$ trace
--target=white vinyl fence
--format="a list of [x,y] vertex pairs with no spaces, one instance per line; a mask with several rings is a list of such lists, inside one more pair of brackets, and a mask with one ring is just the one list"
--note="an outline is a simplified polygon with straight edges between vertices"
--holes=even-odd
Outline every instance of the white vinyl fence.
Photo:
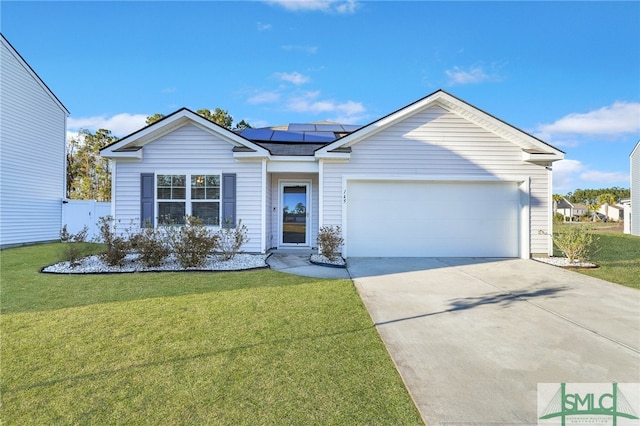
[[98,222],[100,217],[106,217],[111,215],[111,203],[107,202],[99,202],[92,200],[66,200],[63,202],[62,217],[62,226],[66,225],[68,234],[74,234],[82,230],[85,225],[88,228],[87,241],[100,238],[100,234]]

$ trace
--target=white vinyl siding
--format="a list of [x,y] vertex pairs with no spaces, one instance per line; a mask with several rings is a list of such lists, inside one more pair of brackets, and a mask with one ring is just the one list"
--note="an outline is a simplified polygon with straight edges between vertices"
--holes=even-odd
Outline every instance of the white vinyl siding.
[[4,40],[0,40],[1,51],[0,64],[0,176],[0,247],[45,241],[58,240],[62,222],[62,199],[65,193],[65,164],[66,110],[10,46],[6,45]]
[[522,148],[438,106],[432,106],[353,145],[349,162],[338,162],[324,161],[323,225],[342,225],[342,207],[344,193],[343,176],[407,176],[412,178],[467,179],[478,177],[509,181],[530,181],[530,196],[529,202],[531,226],[530,233],[530,253],[549,253],[548,237],[538,231],[548,232],[549,212],[548,172],[544,166],[522,162]]
[[236,189],[236,217],[247,227],[250,240],[241,250],[248,252],[261,252],[261,224],[262,168],[261,162],[238,162],[233,157],[231,144],[192,124],[182,126],[144,146],[142,161],[119,161],[114,179],[115,196],[113,201],[115,218],[123,226],[140,227],[140,173],[153,173],[200,174],[204,171],[215,170],[224,173],[233,173],[237,174]]
[[630,156],[630,169],[631,177],[630,181],[631,189],[631,224],[630,228],[631,234],[640,236],[640,143],[639,141]]

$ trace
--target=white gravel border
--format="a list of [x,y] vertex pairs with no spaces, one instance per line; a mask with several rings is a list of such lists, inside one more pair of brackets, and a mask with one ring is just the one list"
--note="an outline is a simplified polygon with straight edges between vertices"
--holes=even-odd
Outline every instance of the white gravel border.
[[560,267],[567,268],[597,268],[597,265],[589,262],[585,262],[575,261],[572,263],[569,262],[568,258],[564,257],[533,257],[533,261],[534,260]]
[[346,262],[343,258],[339,256],[333,261],[324,256],[320,254],[314,254],[310,256],[310,262],[313,264],[317,264],[322,266],[341,267],[346,267]]
[[182,268],[171,254],[159,267],[146,267],[138,258],[138,254],[132,253],[126,256],[122,266],[110,266],[104,262],[96,255],[87,257],[81,260],[80,265],[73,267],[68,261],[62,262],[43,268],[42,272],[46,273],[65,274],[85,274],[108,273],[157,272],[202,271],[234,271],[263,268],[267,268],[268,266],[265,261],[268,255],[256,254],[237,254],[232,260],[224,261],[217,256],[209,256],[206,262],[202,267],[194,268]]

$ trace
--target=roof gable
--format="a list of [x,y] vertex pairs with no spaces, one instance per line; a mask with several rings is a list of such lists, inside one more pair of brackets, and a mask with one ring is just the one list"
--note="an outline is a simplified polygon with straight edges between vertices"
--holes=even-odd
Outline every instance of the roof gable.
[[31,76],[43,90],[59,107],[68,117],[69,112],[67,109],[53,92],[26,61],[21,55],[11,44],[5,37],[1,32],[0,35],[0,43],[5,46],[8,50]]
[[409,105],[375,121],[352,133],[318,150],[315,155],[321,158],[330,157],[336,152],[341,149],[350,147],[367,138],[432,106],[438,106],[462,117],[468,121],[489,131],[520,147],[523,151],[523,160],[528,161],[554,161],[564,158],[565,153],[527,133],[508,124],[442,90],[439,90]]
[[204,130],[221,138],[233,146],[235,155],[244,156],[268,156],[269,152],[263,148],[235,133],[209,120],[186,108],[182,108],[156,122],[137,131],[104,148],[100,152],[103,157],[110,158],[141,158],[141,149],[147,144],[187,124],[193,124]]

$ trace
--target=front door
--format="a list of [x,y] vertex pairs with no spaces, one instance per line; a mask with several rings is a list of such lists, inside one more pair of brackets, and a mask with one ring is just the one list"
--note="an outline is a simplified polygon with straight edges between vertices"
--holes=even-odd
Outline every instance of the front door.
[[309,207],[309,183],[281,183],[281,243],[284,245],[308,245],[309,233],[308,213]]

